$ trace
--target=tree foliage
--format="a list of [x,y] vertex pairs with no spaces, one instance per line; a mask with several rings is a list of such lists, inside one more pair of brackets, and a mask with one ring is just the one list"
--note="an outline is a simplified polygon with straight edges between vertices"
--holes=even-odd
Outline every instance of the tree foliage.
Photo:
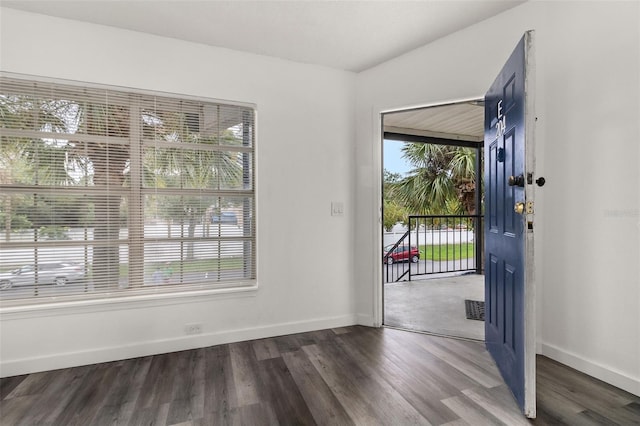
[[407,208],[412,214],[476,214],[475,199],[476,180],[475,171],[475,151],[469,148],[419,143],[406,143],[402,150],[404,158],[410,163],[413,168],[405,177],[390,183],[390,192],[396,201]]
[[383,176],[383,226],[386,231],[390,232],[395,224],[400,223],[406,223],[408,220],[408,211],[398,197],[397,184],[401,181],[402,177],[399,173],[394,173],[384,169]]
[[[60,236],[60,229],[79,225],[93,227],[93,240],[118,241],[121,226],[126,226],[129,206],[127,198],[116,190],[133,184],[130,144],[118,142],[130,139],[135,131],[133,123],[138,122],[140,135],[147,140],[158,140],[161,148],[146,148],[141,151],[141,186],[185,190],[185,194],[145,198],[145,203],[155,204],[150,211],[169,222],[176,221],[188,227],[188,237],[194,237],[196,224],[202,222],[212,204],[222,204],[219,200],[197,195],[199,189],[225,189],[242,186],[243,168],[243,155],[217,149],[199,149],[198,145],[241,145],[243,140],[230,130],[214,135],[204,135],[199,132],[197,114],[177,111],[151,111],[126,105],[67,99],[41,99],[23,94],[19,95],[0,95],[0,127],[61,134],[59,138],[1,136],[0,185],[25,185],[56,189],[68,186],[112,188],[117,191],[100,193],[95,191],[88,196],[67,195],[45,191],[31,197],[20,194],[1,194],[0,217],[5,227],[5,240],[9,241],[13,229],[32,229],[54,237]],[[117,284],[119,275],[119,248],[117,244],[96,244],[93,249],[93,276]],[[193,256],[193,243],[189,243],[187,256]],[[91,137],[81,138],[73,135],[87,135]],[[185,149],[190,143],[194,149]]]

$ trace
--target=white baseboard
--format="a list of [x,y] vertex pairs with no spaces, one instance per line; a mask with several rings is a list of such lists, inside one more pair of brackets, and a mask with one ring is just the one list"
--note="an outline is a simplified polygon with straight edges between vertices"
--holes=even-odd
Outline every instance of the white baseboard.
[[572,353],[550,344],[542,343],[542,349],[541,354],[589,375],[626,391],[638,396],[640,396],[640,378],[631,376],[623,372],[618,371],[612,368],[584,358],[576,354]]
[[360,325],[371,327],[375,326],[373,317],[371,315],[361,314],[357,314],[356,316],[357,324]]
[[359,324],[357,314],[303,321],[275,324],[242,329],[231,330],[142,342],[135,344],[101,348],[84,351],[63,353],[12,360],[1,360],[0,365],[0,377],[8,377],[12,376],[112,361],[192,349],[243,341],[347,326]]

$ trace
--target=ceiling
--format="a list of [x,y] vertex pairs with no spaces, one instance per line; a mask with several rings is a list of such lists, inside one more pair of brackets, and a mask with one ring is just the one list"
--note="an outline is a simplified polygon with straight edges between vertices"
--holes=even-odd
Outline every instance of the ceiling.
[[[461,0],[327,1],[291,0],[287,1],[153,0],[0,0],[1,6],[37,13],[116,27],[220,47],[357,72],[364,70],[516,6],[526,0]],[[455,104],[390,113],[384,116],[385,132],[475,142],[483,141],[484,110],[481,102],[465,102]]]
[[0,0],[1,6],[42,14],[94,23],[237,50],[356,72],[362,71],[523,3],[525,0],[458,0],[332,1],[284,1],[152,0],[131,0],[127,1],[105,0]]

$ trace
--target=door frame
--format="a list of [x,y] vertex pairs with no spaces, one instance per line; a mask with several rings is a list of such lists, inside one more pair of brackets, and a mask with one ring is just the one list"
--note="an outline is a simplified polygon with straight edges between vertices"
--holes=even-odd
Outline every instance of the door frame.
[[383,326],[384,313],[384,283],[382,265],[380,259],[383,259],[383,234],[382,230],[383,198],[383,166],[382,162],[383,158],[384,138],[384,115],[389,113],[400,112],[433,107],[440,107],[454,104],[484,100],[484,94],[460,98],[454,98],[429,103],[390,107],[375,107],[373,110],[374,139],[376,144],[373,161],[376,207],[374,213],[376,216],[374,222],[376,225],[373,230],[375,249],[372,251],[373,257],[371,265],[375,265],[373,277],[374,287],[373,295],[374,299],[373,322],[373,327],[379,327]]

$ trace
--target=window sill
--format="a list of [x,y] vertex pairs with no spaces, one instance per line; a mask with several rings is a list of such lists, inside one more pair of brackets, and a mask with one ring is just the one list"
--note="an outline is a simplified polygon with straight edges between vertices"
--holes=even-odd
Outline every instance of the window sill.
[[63,315],[78,314],[118,310],[148,308],[153,307],[189,303],[200,303],[221,298],[240,297],[255,297],[259,287],[257,281],[249,281],[240,285],[232,287],[156,293],[129,295],[115,297],[91,298],[69,301],[50,302],[26,305],[0,307],[0,321]]

